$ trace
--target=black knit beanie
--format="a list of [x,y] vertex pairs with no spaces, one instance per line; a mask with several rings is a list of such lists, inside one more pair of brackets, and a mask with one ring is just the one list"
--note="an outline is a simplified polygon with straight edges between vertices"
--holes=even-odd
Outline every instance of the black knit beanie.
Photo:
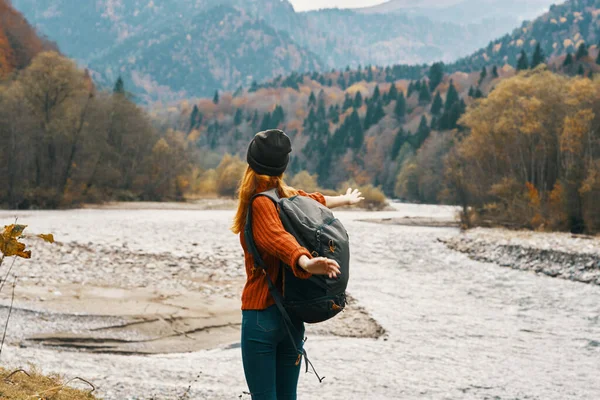
[[283,174],[287,167],[289,160],[289,154],[292,150],[291,146],[291,142],[288,136],[282,130],[267,130],[256,134],[249,146],[247,154],[247,161],[250,167],[257,173],[261,175],[276,176]]

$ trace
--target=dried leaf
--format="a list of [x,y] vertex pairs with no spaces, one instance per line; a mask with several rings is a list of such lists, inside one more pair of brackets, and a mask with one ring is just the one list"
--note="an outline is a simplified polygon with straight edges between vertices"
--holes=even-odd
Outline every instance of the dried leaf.
[[25,251],[26,245],[18,241],[27,225],[12,225],[5,226],[4,230],[0,236],[0,251],[4,256],[9,257],[15,256],[28,259],[31,258],[31,251]]
[[38,237],[49,243],[54,243],[54,238],[53,234],[39,234]]
[[28,225],[19,225],[13,224],[4,227],[4,231],[2,235],[7,239],[9,238],[16,239],[21,236],[24,230],[27,226]]

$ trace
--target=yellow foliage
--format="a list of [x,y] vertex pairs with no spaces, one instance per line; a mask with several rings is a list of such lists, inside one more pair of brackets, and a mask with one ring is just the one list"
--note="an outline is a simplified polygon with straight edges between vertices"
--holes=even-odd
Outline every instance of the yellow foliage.
[[294,188],[306,191],[306,192],[310,193],[318,191],[317,176],[309,174],[307,171],[300,171],[291,179],[290,184]]
[[54,238],[53,234],[39,234],[38,237],[49,243],[54,243]]
[[28,259],[31,258],[31,251],[25,251],[26,245],[18,240],[23,237],[23,232],[27,225],[19,225],[13,224],[4,227],[4,230],[0,236],[0,251],[3,255],[3,257],[10,257],[15,256]]
[[226,154],[219,165],[216,170],[217,180],[217,192],[220,196],[235,197],[238,185],[244,174],[247,167],[246,164],[239,157]]

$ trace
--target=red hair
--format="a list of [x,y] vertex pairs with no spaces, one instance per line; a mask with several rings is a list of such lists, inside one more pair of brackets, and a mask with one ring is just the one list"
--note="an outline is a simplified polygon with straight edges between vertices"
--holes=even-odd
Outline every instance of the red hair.
[[277,188],[280,197],[285,198],[291,197],[297,195],[298,191],[293,188],[286,185],[282,175],[276,176],[258,175],[253,169],[248,166],[244,175],[240,182],[238,190],[239,201],[236,215],[235,215],[231,229],[233,233],[238,234],[244,230],[249,204],[253,196],[258,193],[275,188]]

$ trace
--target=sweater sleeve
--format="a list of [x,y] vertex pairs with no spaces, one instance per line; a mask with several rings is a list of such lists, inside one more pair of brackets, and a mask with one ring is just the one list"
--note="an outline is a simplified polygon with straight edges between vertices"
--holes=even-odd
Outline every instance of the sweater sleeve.
[[302,279],[307,279],[312,275],[297,265],[298,259],[303,255],[312,258],[310,252],[299,244],[295,238],[284,229],[275,206],[271,200],[265,197],[258,197],[253,201],[252,208],[252,225],[254,240],[259,251],[262,251],[279,259],[287,265],[291,267],[295,276]]
[[326,200],[323,194],[317,192],[313,193],[307,193],[301,190],[298,190],[298,194],[302,196],[309,197],[327,207]]

